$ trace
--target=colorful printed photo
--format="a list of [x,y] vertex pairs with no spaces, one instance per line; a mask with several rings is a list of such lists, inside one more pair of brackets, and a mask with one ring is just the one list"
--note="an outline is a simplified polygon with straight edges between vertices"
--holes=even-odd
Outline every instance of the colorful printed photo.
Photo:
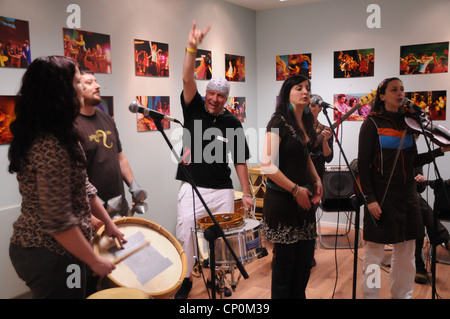
[[283,81],[292,76],[297,75],[303,75],[309,79],[311,79],[311,74],[312,58],[310,53],[306,54],[300,54],[284,55],[276,56],[276,81]]
[[[165,114],[170,115],[170,96],[137,96],[137,102],[142,106]],[[140,113],[136,113],[137,115],[137,124],[138,132],[153,131],[157,130],[156,126],[153,120],[150,116],[146,116]],[[170,129],[170,122],[167,120],[162,120],[162,125],[163,129]]]
[[371,105],[370,103],[362,105],[358,104],[359,100],[367,94],[364,93],[359,93],[355,94],[334,94],[334,106],[338,111],[334,110],[334,121],[342,120],[357,121],[364,121],[369,114],[371,109]]
[[23,68],[27,68],[30,63],[31,65],[31,51],[30,44],[29,25],[28,21],[26,21],[0,16],[0,67]]
[[359,50],[335,51],[334,54],[334,78],[346,78],[365,77],[369,77],[374,76],[374,66],[375,54],[374,49],[357,49]]
[[197,49],[196,58],[195,73],[194,75],[196,80],[208,80],[212,78],[212,60],[211,51]]
[[403,75],[426,74],[433,73],[448,73],[448,56],[449,42],[441,42],[439,43],[435,43],[405,46],[401,46],[400,53],[400,74]]
[[244,97],[228,97],[228,101],[226,105],[226,108],[239,119],[241,123],[245,123],[246,121],[246,98]]
[[245,82],[245,57],[228,54],[226,54],[225,57],[225,76],[228,81],[243,82]]
[[110,36],[108,35],[85,31],[63,28],[64,54],[67,57],[71,58],[75,61],[77,61],[80,67],[86,67],[97,73],[112,73],[111,64],[111,49]]
[[135,53],[135,75],[140,76],[169,77],[169,51],[168,44],[145,40],[140,40],[134,39]]
[[15,102],[16,96],[0,96],[0,144],[8,144],[13,140],[13,136],[10,130],[10,124],[14,121],[15,117],[15,111],[14,113],[15,106]]
[[430,116],[433,121],[439,120],[446,121],[446,99],[447,91],[443,90],[444,91],[429,91],[407,92],[405,93],[406,97],[410,100],[415,104],[422,108],[425,112],[429,112]]

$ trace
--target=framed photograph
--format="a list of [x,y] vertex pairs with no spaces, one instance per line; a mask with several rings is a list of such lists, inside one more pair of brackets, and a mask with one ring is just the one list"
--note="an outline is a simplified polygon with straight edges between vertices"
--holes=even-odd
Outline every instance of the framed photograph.
[[371,104],[357,105],[360,99],[368,93],[344,94],[334,94],[333,102],[334,102],[333,106],[339,111],[334,110],[334,121],[337,121],[345,117],[344,120],[353,121],[362,121],[366,119],[370,112],[371,108]]
[[[170,96],[137,96],[136,98],[138,103],[142,106],[165,114],[170,115]],[[136,113],[137,115],[137,124],[138,132],[153,131],[157,130],[157,129],[153,120],[150,116],[146,116],[140,113]],[[170,121],[166,120],[162,120],[163,129],[170,129]]]
[[136,76],[163,77],[169,77],[169,49],[168,44],[145,40],[134,39],[135,53],[135,72]]
[[228,97],[228,102],[227,100],[226,108],[239,119],[241,123],[245,123],[246,121],[246,98],[244,97]]
[[400,51],[400,75],[428,74],[431,73],[448,73],[448,56],[449,42],[441,42],[439,43],[435,43],[401,46]]
[[27,68],[30,63],[31,65],[31,53],[29,29],[29,25],[28,21],[21,20],[0,16],[0,67],[23,68]]
[[63,28],[64,55],[71,58],[76,61],[77,61],[80,67],[86,67],[90,69],[95,73],[112,73],[111,64],[111,44],[109,35],[73,29]]
[[212,77],[212,58],[211,51],[203,50],[198,49],[196,55],[195,73],[194,74],[195,79],[200,80],[210,80]]
[[358,50],[336,51],[334,53],[334,58],[333,62],[334,68],[334,78],[344,78],[367,77],[374,77],[374,71],[375,49],[356,49]]
[[433,121],[439,120],[446,121],[446,99],[447,91],[443,90],[441,91],[429,91],[407,92],[405,93],[406,97],[425,111],[430,113],[430,116]]
[[225,78],[229,81],[241,82],[245,82],[245,57],[236,55],[226,54],[225,57]]
[[276,81],[283,81],[291,76],[300,74],[303,75],[309,79],[311,79],[312,54],[308,53],[306,54],[302,54],[282,55],[276,56]]
[[13,136],[10,130],[10,124],[14,121],[15,117],[15,111],[14,113],[15,106],[15,102],[16,96],[6,96],[0,95],[0,144],[8,144],[13,140]]

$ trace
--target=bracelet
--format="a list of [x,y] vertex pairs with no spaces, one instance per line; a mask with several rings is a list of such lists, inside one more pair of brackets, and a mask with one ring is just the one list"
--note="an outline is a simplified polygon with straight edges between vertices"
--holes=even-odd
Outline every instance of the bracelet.
[[186,51],[192,53],[196,53],[197,51],[197,49],[192,49],[187,46],[186,47]]
[[[298,186],[299,185],[295,184],[291,191],[291,195],[295,198],[298,192]],[[295,195],[294,193],[295,190]]]
[[251,198],[252,197],[251,194],[244,194],[241,196],[246,197],[250,197]]

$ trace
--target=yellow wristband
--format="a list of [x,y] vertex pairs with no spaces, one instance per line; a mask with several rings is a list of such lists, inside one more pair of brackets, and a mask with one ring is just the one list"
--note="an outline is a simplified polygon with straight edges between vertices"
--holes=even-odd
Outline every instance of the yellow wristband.
[[197,49],[192,49],[186,46],[186,51],[192,53],[196,53],[197,51]]

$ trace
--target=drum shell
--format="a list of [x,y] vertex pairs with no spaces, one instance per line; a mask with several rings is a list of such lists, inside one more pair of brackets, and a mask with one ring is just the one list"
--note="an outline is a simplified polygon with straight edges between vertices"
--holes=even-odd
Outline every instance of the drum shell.
[[[102,279],[101,285],[101,289],[119,287],[136,288],[148,293],[151,298],[158,299],[165,299],[172,298],[180,287],[187,271],[187,259],[184,250],[181,245],[174,236],[161,226],[146,219],[134,217],[126,217],[113,220],[119,228],[127,236],[128,228],[133,228],[132,232],[135,232],[134,228],[145,233],[146,235],[151,237],[150,242],[164,257],[170,256],[176,269],[171,269],[160,276],[169,276],[167,279],[162,277],[157,279],[158,283],[154,287],[152,283],[141,285],[129,276],[129,280],[124,278],[123,272],[130,272],[122,262],[116,265],[116,269],[110,274]],[[114,245],[114,241],[106,236],[102,236],[104,231],[104,226],[98,232],[99,236],[94,243],[94,251],[99,255],[112,261],[116,258],[105,250]],[[161,241],[165,245],[163,250],[160,246]]]
[[[243,263],[250,263],[260,255],[260,249],[262,245],[260,222],[254,219],[244,219],[244,226],[230,230],[224,230],[225,237],[239,260]],[[230,251],[222,238],[218,238],[215,242],[215,263],[218,265],[228,265],[236,263]],[[199,253],[202,260],[209,259],[209,244],[204,237],[203,231],[198,231]]]

